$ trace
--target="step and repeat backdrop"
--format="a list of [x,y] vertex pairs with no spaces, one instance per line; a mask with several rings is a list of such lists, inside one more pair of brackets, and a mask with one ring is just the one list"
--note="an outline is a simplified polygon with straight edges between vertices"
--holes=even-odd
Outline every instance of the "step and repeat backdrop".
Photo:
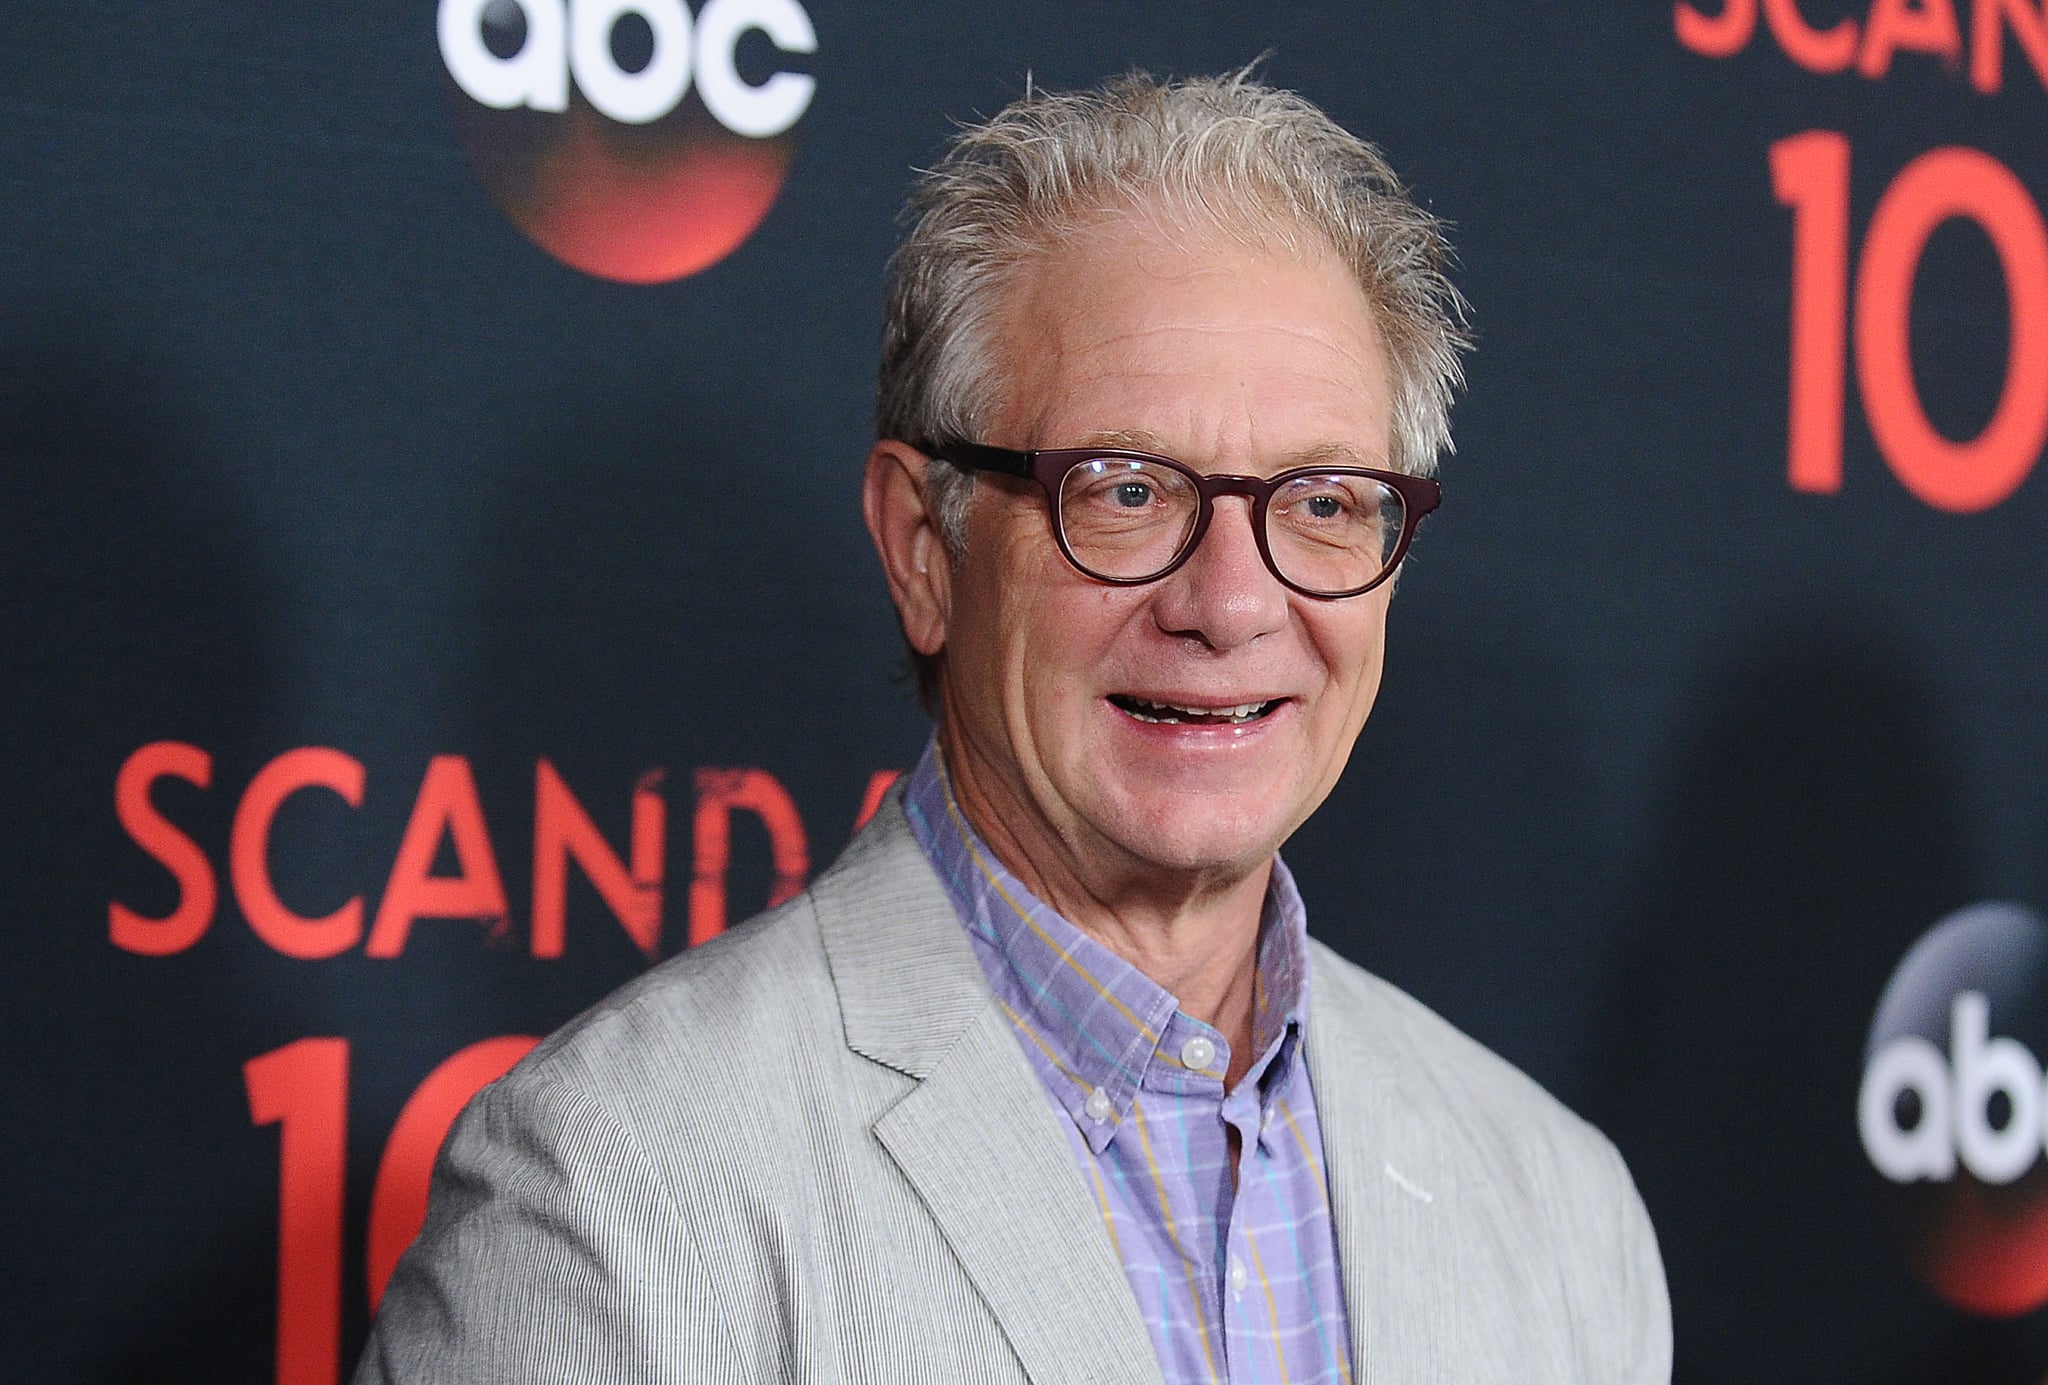
[[857,512],[885,262],[905,186],[959,118],[1130,69],[1213,73],[1253,60],[1383,146],[1425,203],[1452,222],[1480,333],[1445,486],[1396,600],[1387,685],[1346,780],[1288,850],[1321,938],[1433,1003],[1611,1132],[1634,1168],[1665,1246],[1683,1382],[2043,1382],[2048,1371],[2048,476],[2048,6],[2041,0],[1701,0],[1697,3],[859,3],[848,0],[418,0],[249,6],[18,0],[0,13],[0,841],[0,1143],[7,1380],[333,1384],[349,1371],[392,1264],[419,1224],[431,1158],[467,1096],[606,990],[796,890],[835,854],[927,735]]

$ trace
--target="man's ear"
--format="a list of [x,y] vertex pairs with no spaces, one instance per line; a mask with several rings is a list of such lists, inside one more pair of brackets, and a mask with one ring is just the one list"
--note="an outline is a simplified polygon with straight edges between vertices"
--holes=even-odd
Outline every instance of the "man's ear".
[[863,513],[909,645],[922,655],[934,656],[944,647],[950,610],[950,559],[939,528],[938,517],[927,507],[926,482],[930,459],[905,443],[887,440],[877,442],[867,457],[863,488]]

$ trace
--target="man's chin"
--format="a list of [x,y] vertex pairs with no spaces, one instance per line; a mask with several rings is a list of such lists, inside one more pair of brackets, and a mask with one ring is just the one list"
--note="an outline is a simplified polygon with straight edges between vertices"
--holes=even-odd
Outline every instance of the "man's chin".
[[1239,879],[1265,867],[1286,836],[1270,814],[1231,810],[1200,797],[1179,796],[1175,802],[1125,814],[1109,835],[1130,859],[1156,870],[1162,878]]

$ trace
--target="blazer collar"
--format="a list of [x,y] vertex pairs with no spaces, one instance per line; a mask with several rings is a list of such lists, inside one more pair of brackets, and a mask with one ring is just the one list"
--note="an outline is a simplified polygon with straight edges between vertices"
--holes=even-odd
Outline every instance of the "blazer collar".
[[[855,1052],[918,1080],[876,1123],[873,1133],[918,1193],[1035,1381],[1159,1381],[1158,1363],[1124,1274],[1069,1150],[1052,1106],[1002,1018],[951,904],[893,796],[813,889],[822,939],[840,1003],[847,1044]],[[1447,1243],[1458,1196],[1452,1140],[1427,1090],[1421,1060],[1386,999],[1312,943],[1310,1005],[1304,1043],[1320,1122],[1358,1385],[1455,1376],[1456,1362],[1443,1359],[1456,1286]]]
[[839,999],[847,1042],[853,1051],[918,1080],[873,1123],[873,1134],[912,1186],[1007,1337],[1034,1385],[1092,1382],[1159,1385],[1158,1362],[1121,1265],[1046,1094],[999,1010],[951,903],[892,795],[839,861],[812,888],[821,935]]
[[847,1044],[856,1053],[916,1078],[926,1078],[992,1001],[992,995],[948,896],[915,839],[900,804],[900,791],[891,791],[869,825],[812,887],[824,950],[838,995]]

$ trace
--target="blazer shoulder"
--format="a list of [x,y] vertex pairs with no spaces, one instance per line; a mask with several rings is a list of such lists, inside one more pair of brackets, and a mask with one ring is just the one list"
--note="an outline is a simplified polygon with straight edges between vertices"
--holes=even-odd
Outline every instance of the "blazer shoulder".
[[703,1061],[707,1050],[765,1060],[794,1043],[812,1043],[836,1035],[838,1010],[820,941],[814,900],[808,892],[661,963],[617,989],[552,1033],[514,1071],[514,1078],[568,1086],[596,1093],[657,1089],[673,1095],[697,1080],[709,1085],[730,1080],[730,1066]]
[[[893,797],[839,858],[795,897],[663,962],[610,994],[547,1037],[512,1074],[514,1080],[563,1084],[627,1106],[700,1093],[713,1096],[741,1075],[760,1078],[784,1094],[794,1073],[816,1070],[821,1055],[847,1054],[848,958],[834,955],[834,929],[840,952],[885,954],[859,960],[859,968],[887,973],[871,981],[901,1010],[902,975],[921,975],[932,949],[903,948],[903,956],[889,957],[886,941],[894,921],[938,887]],[[935,997],[924,995],[920,1007],[929,1009]],[[940,934],[958,934],[951,922]]]
[[[1568,1343],[1569,1368],[1522,1377],[1647,1384],[1670,1380],[1671,1315],[1655,1231],[1621,1156],[1610,1140],[1523,1073],[1405,992],[1313,944],[1308,1046],[1319,1109],[1326,1098],[1353,1115],[1345,1127],[1356,1138],[1398,1138],[1438,1190],[1442,1233],[1460,1246],[1462,1282],[1479,1287],[1466,1305],[1488,1340],[1500,1342],[1493,1307],[1502,1301],[1519,1304],[1518,1320],[1544,1341]],[[1386,1129],[1376,1132],[1355,1120],[1359,1108],[1372,1110]],[[1329,1150],[1331,1177],[1336,1182],[1343,1151]],[[1376,1172],[1369,1160],[1348,1165],[1367,1177]]]

